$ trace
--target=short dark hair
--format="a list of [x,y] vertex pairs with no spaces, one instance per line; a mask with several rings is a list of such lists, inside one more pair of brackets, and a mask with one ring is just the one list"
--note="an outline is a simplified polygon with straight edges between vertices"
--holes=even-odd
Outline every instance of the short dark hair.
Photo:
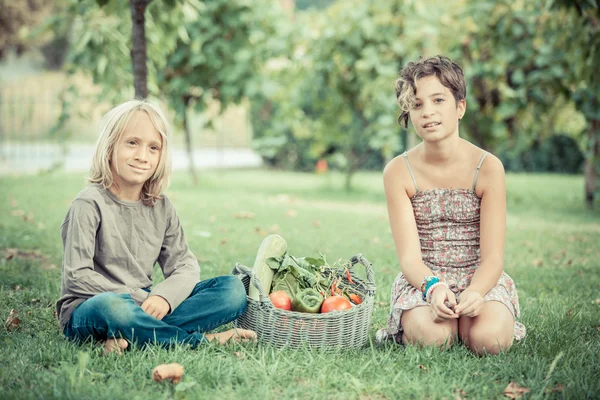
[[398,120],[399,124],[407,128],[410,111],[414,106],[416,91],[416,81],[421,78],[435,75],[445,87],[449,89],[457,102],[466,98],[466,82],[462,68],[456,63],[444,56],[438,55],[425,59],[421,58],[415,62],[409,62],[401,71],[398,78],[395,82],[395,88],[397,101],[402,112]]

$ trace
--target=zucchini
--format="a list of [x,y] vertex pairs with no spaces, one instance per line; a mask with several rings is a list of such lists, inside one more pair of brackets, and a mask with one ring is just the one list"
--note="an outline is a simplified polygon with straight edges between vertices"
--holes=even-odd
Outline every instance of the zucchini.
[[[257,254],[253,268],[254,275],[259,279],[266,296],[269,295],[272,281],[275,271],[271,269],[267,263],[268,258],[280,258],[287,252],[287,242],[280,235],[273,234],[266,237],[262,242],[257,253]],[[252,279],[249,286],[248,294],[250,298],[259,301],[259,291],[255,287]]]

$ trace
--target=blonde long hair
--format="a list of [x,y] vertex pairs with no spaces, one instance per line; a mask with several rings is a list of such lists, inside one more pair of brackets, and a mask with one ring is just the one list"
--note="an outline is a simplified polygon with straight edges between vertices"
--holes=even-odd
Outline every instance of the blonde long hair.
[[92,162],[88,182],[99,184],[108,189],[115,183],[110,164],[114,156],[117,142],[122,138],[126,126],[136,112],[145,112],[149,117],[156,131],[161,135],[162,141],[159,163],[152,177],[143,184],[141,195],[142,203],[148,206],[152,206],[161,199],[161,195],[169,186],[172,169],[172,164],[169,140],[172,134],[172,129],[166,116],[159,106],[146,100],[134,99],[118,105],[106,113],[100,123],[100,132]]

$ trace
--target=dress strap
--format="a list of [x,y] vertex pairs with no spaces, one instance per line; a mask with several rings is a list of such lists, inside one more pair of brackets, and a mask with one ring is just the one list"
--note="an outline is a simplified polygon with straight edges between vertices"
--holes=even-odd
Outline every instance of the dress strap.
[[406,164],[412,179],[417,193],[419,191],[417,183],[413,173],[412,169],[408,160],[408,156],[406,150],[403,154]]
[[473,181],[472,190],[475,191],[476,187],[477,180],[479,172],[485,158],[489,153],[486,150],[482,156],[477,166]]

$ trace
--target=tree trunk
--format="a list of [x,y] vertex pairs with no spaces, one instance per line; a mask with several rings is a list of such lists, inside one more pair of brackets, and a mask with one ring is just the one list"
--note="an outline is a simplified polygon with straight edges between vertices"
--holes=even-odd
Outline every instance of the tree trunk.
[[186,142],[186,149],[188,154],[189,164],[189,171],[192,177],[193,184],[196,185],[198,184],[198,178],[195,170],[193,158],[193,149],[191,139],[191,134],[189,130],[188,119],[188,108],[192,98],[191,96],[184,96],[183,101],[184,99],[183,116],[182,114],[184,131]]
[[600,162],[600,120],[596,119],[590,121],[590,124],[588,134],[589,151],[585,160],[584,174],[585,178],[585,198],[587,206],[591,209],[594,205],[595,197],[598,186],[598,169]]
[[145,11],[148,5],[153,0],[130,0],[132,19],[132,44],[131,55],[134,79],[135,97],[140,99],[144,99],[148,97],[147,80],[147,64],[145,25]]
[[356,168],[352,166],[353,162],[349,160],[348,166],[346,170],[345,181],[345,191],[350,192],[352,188],[352,178],[355,172],[356,172]]

